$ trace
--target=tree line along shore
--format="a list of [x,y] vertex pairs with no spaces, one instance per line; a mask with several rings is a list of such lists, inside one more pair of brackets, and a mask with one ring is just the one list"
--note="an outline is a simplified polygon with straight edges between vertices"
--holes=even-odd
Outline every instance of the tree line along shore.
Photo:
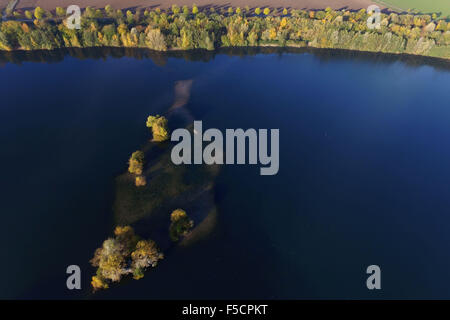
[[115,10],[109,5],[102,9],[93,9],[88,7],[82,12],[80,29],[72,29],[68,27],[66,10],[60,7],[51,12],[38,7],[33,11],[13,12],[10,19],[0,23],[0,50],[10,51],[17,50],[50,50],[59,48],[110,47],[128,47],[147,48],[158,51],[200,49],[213,50],[220,47],[275,46],[329,48],[400,54],[410,54],[450,59],[450,22],[433,15],[422,15],[387,13],[381,13],[379,28],[369,28],[367,22],[371,14],[364,9],[358,11],[334,10],[330,8],[316,11],[285,9],[275,15],[271,13],[269,8],[230,8],[217,11],[213,8],[206,10],[201,10],[195,5],[191,7],[173,5],[170,9],[163,11],[159,9],[129,11]]

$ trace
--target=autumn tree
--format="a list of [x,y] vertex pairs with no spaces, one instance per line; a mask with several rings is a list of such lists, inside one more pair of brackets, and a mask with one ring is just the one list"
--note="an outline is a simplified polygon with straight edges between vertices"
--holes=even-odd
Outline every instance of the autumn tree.
[[44,11],[41,7],[36,7],[34,11],[34,15],[36,19],[40,20],[44,18],[45,13],[45,9]]
[[125,250],[124,254],[127,255],[131,253],[131,251],[135,246],[138,241],[138,238],[135,233],[133,228],[130,226],[117,226],[114,231],[115,236],[118,241],[124,246],[123,250]]
[[133,271],[133,278],[136,280],[142,279],[144,276],[144,270],[141,268],[135,268]]
[[114,15],[114,10],[111,5],[107,4],[104,8],[105,12],[108,17],[113,17]]
[[26,18],[31,20],[33,17],[33,13],[31,11],[27,10],[25,12],[25,16]]
[[134,17],[133,13],[129,10],[126,11],[126,16],[128,24],[133,24],[134,22]]
[[56,15],[60,17],[64,17],[66,14],[66,10],[65,10],[61,7],[56,7]]
[[102,247],[97,249],[91,262],[92,265],[98,267],[98,273],[102,278],[110,280],[114,282],[120,281],[121,277],[126,273],[126,262],[125,258],[126,254],[125,246],[116,239],[110,238],[103,242]]
[[133,174],[138,175],[142,175],[144,162],[144,153],[141,151],[137,151],[133,153],[132,154],[128,162],[129,164],[128,171]]
[[117,282],[121,280],[124,275],[133,274],[134,279],[139,279],[143,277],[143,273],[147,267],[155,267],[158,261],[165,257],[159,250],[155,242],[151,240],[139,240],[131,226],[117,226],[114,231],[115,238],[110,238],[104,241],[101,247],[96,250],[90,263],[97,268],[96,275],[92,277],[91,284],[94,290],[107,289],[110,281]]
[[91,285],[93,288],[94,292],[101,289],[108,289],[109,287],[107,280],[102,276],[101,275],[97,275],[92,277]]
[[119,8],[116,12],[116,19],[117,19],[119,20],[124,18],[124,15],[121,9],[120,11]]
[[180,13],[180,8],[176,5],[172,5],[171,9],[172,9],[173,14],[175,14],[175,15]]
[[162,51],[166,51],[167,47],[164,35],[161,33],[160,29],[149,29],[147,32],[146,39],[145,39],[147,47],[153,50]]
[[89,18],[94,18],[95,14],[95,11],[89,6],[87,6],[85,10],[84,15]]
[[171,224],[169,228],[169,234],[172,241],[178,241],[182,235],[184,236],[193,228],[194,222],[190,219],[185,211],[181,209],[177,209],[172,212],[170,217],[171,221]]
[[153,136],[153,140],[159,142],[165,141],[169,139],[168,127],[168,123],[167,119],[163,116],[155,115],[157,116],[149,116],[147,120],[146,127],[151,128]]
[[139,187],[143,186],[147,186],[145,185],[147,184],[145,176],[140,175],[135,177],[135,186]]
[[96,9],[94,14],[95,18],[99,19],[103,18],[103,13],[100,9]]
[[135,250],[131,253],[132,265],[132,269],[144,269],[151,266],[156,268],[158,261],[164,258],[164,255],[159,251],[157,246],[155,242],[151,240],[140,240],[136,245]]

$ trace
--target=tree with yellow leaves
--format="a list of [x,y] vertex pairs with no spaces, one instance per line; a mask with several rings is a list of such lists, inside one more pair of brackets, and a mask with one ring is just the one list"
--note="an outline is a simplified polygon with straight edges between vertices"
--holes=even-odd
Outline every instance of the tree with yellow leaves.
[[56,15],[59,17],[64,17],[66,14],[66,10],[65,10],[61,7],[56,7],[55,12],[56,10]]
[[175,13],[175,15],[180,13],[180,8],[179,6],[174,4],[174,6],[173,4],[171,8],[173,13],[174,15]]
[[156,268],[158,261],[164,258],[164,255],[159,251],[157,246],[155,242],[151,240],[140,240],[136,245],[135,250],[131,253],[132,265],[132,269],[144,269],[151,266]]
[[134,17],[133,13],[129,10],[127,10],[126,13],[127,20],[128,24],[133,24],[134,22]]
[[130,226],[117,226],[114,231],[115,236],[118,241],[124,246],[124,250],[126,250],[125,255],[128,255],[135,246],[138,241],[138,237],[135,234],[134,229]]
[[143,277],[145,269],[149,267],[155,267],[159,260],[163,259],[164,255],[160,252],[155,242],[151,240],[139,240],[131,226],[117,226],[114,231],[115,238],[110,238],[104,241],[101,248],[97,248],[91,261],[92,266],[98,267],[96,275],[92,277],[91,284],[94,290],[107,289],[110,281],[117,282],[121,280],[124,275],[132,274],[134,279],[139,279]]
[[165,51],[167,50],[167,46],[166,44],[164,35],[161,33],[160,29],[156,29],[150,28],[147,31],[146,39],[146,43],[149,48],[153,50],[161,51]]
[[168,121],[167,120],[164,116],[157,115],[155,116],[149,116],[147,120],[146,125],[148,128],[151,128],[153,136],[153,141],[160,142],[165,141],[169,139],[168,125]]
[[182,235],[183,236],[187,235],[192,228],[193,228],[194,224],[193,220],[190,219],[185,211],[181,209],[177,209],[172,212],[170,218],[171,220],[171,224],[169,228],[169,234],[172,241],[178,241]]
[[25,17],[30,20],[33,18],[33,13],[31,11],[27,10],[25,12]]
[[94,292],[101,289],[108,289],[109,287],[108,283],[107,282],[103,277],[99,276],[93,276],[92,278],[91,285],[93,288]]
[[144,159],[144,154],[142,151],[138,150],[132,154],[129,160],[129,166],[128,171],[133,174],[140,175],[141,175],[143,171]]
[[98,267],[97,276],[100,276],[104,278],[115,282],[120,281],[121,277],[126,273],[126,263],[125,256],[130,253],[126,250],[126,246],[119,241],[115,238],[109,238],[103,242],[102,247],[96,250],[94,256],[91,261],[91,264]]
[[122,35],[128,32],[128,29],[126,25],[122,23],[123,24],[121,24],[117,27],[117,31],[119,35]]
[[39,20],[43,19],[45,14],[45,10],[38,6],[38,7],[35,8],[34,13],[35,18]]
[[136,176],[135,180],[135,184],[137,187],[146,186],[147,183],[146,180],[145,176],[139,175],[140,176]]

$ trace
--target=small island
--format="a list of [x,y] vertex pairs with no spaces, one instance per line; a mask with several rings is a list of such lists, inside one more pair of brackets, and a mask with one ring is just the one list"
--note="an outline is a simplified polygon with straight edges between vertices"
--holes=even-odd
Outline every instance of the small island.
[[[110,283],[119,282],[124,277],[130,275],[136,280],[143,278],[145,270],[151,267],[156,267],[159,261],[165,257],[156,241],[138,236],[131,224],[136,225],[145,233],[156,235],[158,241],[163,243],[162,247],[166,249],[178,244],[182,245],[189,237],[193,238],[211,230],[215,213],[212,184],[218,171],[216,166],[175,166],[170,159],[170,152],[168,119],[164,116],[159,115],[147,117],[146,127],[151,130],[152,138],[145,144],[143,148],[132,153],[128,161],[128,168],[126,172],[118,177],[116,183],[116,194],[114,206],[115,219],[117,226],[114,231],[115,236],[104,241],[101,247],[96,250],[90,264],[97,268],[96,275],[92,277],[91,285],[94,291],[109,288]],[[189,207],[194,213],[191,218],[182,207]],[[194,229],[194,217],[199,223],[199,228]]]

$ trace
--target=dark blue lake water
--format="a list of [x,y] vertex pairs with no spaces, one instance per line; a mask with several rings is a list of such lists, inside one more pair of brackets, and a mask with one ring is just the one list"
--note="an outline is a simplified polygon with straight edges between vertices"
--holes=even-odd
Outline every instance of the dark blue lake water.
[[[241,51],[145,57],[143,52],[90,53],[85,50],[74,57],[60,52],[34,55],[12,54],[2,56],[0,69],[1,217],[0,248],[2,255],[0,267],[0,298],[147,298],[151,299],[214,298],[450,298],[450,88],[450,67],[444,63],[332,52],[273,52],[250,54]],[[145,142],[149,135],[145,122],[147,115],[166,112],[173,102],[175,81],[193,79],[190,101],[185,107],[207,128],[278,128],[280,132],[280,170],[276,176],[259,176],[259,166],[223,166],[216,183],[215,197],[219,213],[216,227],[208,237],[192,246],[175,248],[158,267],[148,272],[142,281],[126,280],[104,292],[90,295],[89,282],[95,271],[88,263],[94,251],[113,231],[114,178],[125,170],[128,156]],[[78,264],[82,268],[83,290],[75,293],[66,289],[66,266]],[[380,266],[382,290],[370,292],[366,286],[366,267],[373,264]]]

